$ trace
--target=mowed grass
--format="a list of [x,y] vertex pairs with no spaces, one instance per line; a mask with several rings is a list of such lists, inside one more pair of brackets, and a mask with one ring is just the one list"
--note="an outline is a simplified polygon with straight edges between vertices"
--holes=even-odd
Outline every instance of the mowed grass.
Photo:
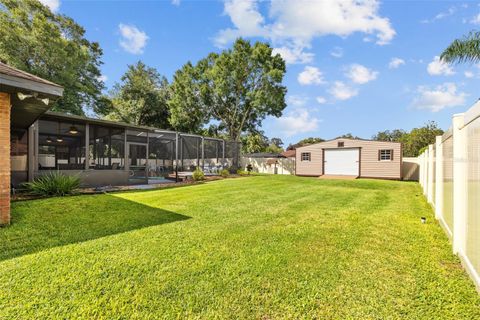
[[[480,319],[480,297],[451,250],[450,245],[415,183],[371,180],[333,181],[287,176],[258,176],[245,178],[221,180],[204,184],[162,190],[57,198],[13,203],[13,225],[0,230],[0,319],[173,319],[314,319]],[[420,216],[427,216],[427,224],[420,224]]]

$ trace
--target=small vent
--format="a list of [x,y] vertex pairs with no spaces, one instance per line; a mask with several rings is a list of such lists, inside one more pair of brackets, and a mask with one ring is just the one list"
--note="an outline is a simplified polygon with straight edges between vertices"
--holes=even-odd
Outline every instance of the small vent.
[[337,144],[337,147],[341,148],[339,147],[344,147],[344,142],[343,141],[339,141]]

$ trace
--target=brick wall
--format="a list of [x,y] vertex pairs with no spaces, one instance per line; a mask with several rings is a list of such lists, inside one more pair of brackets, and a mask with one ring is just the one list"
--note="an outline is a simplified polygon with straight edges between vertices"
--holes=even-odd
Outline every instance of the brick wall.
[[4,225],[9,224],[10,220],[10,95],[7,93],[0,92],[0,225]]

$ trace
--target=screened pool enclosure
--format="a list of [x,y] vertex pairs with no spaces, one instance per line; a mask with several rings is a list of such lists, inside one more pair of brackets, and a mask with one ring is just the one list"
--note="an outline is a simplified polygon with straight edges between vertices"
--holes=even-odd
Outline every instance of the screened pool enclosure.
[[98,186],[107,185],[160,183],[187,177],[197,168],[202,169],[206,175],[216,175],[223,169],[231,169],[238,166],[241,146],[237,143],[214,138],[146,127],[135,126],[123,123],[75,116],[52,112],[48,112],[39,119],[23,134],[19,133],[20,138],[12,142],[12,150],[29,150],[20,156],[12,157],[12,170],[16,170],[17,184],[52,171],[60,171],[66,174],[80,176],[84,185]]

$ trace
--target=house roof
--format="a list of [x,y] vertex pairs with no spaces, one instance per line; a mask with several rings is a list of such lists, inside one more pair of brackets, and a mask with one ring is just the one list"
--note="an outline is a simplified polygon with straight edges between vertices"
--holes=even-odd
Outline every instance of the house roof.
[[0,62],[0,91],[5,92],[10,94],[12,108],[11,115],[11,126],[15,128],[26,128],[32,124],[36,119],[50,108],[51,102],[62,96],[64,88],[54,83]]
[[25,94],[33,94],[37,97],[55,99],[63,95],[63,87],[59,85],[26,72],[13,67],[9,66],[4,63],[0,62],[0,90],[14,94],[21,92]]
[[291,157],[295,157],[296,155],[296,150],[294,149],[292,150],[287,150],[281,153],[283,156],[288,158]]
[[262,152],[258,153],[254,153],[246,154],[243,156],[250,158],[283,158],[285,157],[281,154],[277,153],[271,153]]

